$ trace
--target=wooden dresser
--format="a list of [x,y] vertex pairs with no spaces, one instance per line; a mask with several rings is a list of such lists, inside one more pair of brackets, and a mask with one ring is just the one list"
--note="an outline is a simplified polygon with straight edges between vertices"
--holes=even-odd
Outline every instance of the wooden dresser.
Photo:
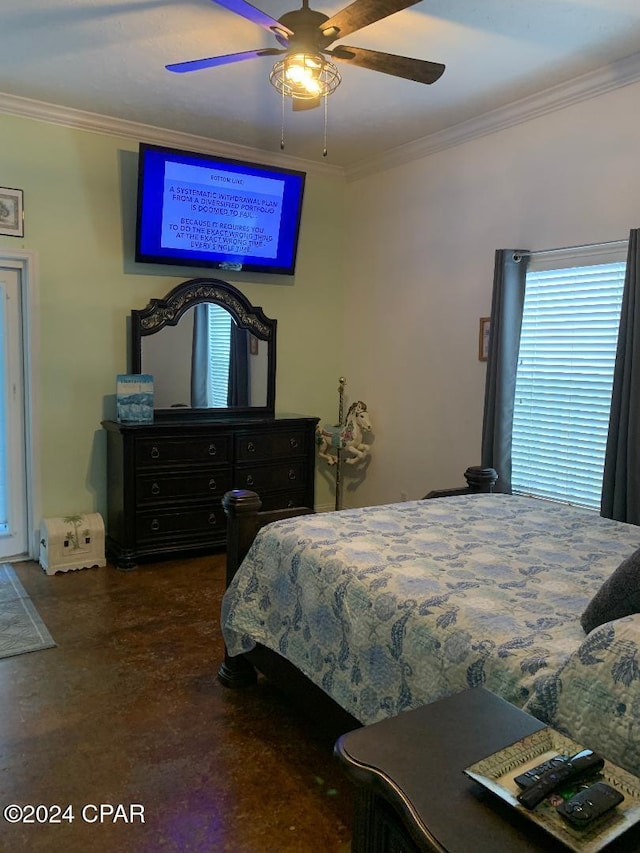
[[120,569],[133,569],[139,558],[155,558],[200,552],[224,546],[226,541],[226,519],[220,501],[228,489],[251,489],[259,492],[265,510],[297,506],[314,507],[315,433],[318,418],[293,415],[277,415],[273,417],[181,420],[173,417],[150,424],[123,424],[108,420],[101,423],[107,434],[108,502],[106,548],[107,555]]

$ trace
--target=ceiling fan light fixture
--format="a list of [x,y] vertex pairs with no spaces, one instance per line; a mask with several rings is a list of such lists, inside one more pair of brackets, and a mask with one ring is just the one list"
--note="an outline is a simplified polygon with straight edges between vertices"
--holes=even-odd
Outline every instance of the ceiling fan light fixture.
[[307,100],[327,96],[335,91],[341,81],[341,77],[336,66],[318,53],[297,52],[289,54],[282,60],[275,64],[270,74],[270,82],[282,94],[295,99]]

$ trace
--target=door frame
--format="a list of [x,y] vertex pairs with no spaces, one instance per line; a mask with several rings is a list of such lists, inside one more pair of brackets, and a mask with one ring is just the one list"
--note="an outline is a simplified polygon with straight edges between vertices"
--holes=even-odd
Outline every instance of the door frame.
[[18,272],[21,304],[24,383],[24,415],[27,499],[27,520],[28,553],[24,555],[16,555],[16,559],[39,559],[39,531],[42,507],[42,488],[40,459],[39,402],[38,394],[39,336],[37,288],[37,262],[36,253],[29,251],[12,251],[0,246],[0,268],[12,269]]

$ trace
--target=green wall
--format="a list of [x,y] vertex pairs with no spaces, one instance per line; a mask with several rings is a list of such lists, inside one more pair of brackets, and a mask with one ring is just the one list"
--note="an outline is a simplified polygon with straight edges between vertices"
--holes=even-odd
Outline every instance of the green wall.
[[[343,304],[343,179],[310,169],[307,178],[296,276],[291,278],[230,275],[205,270],[152,267],[134,264],[135,190],[138,140],[115,137],[26,118],[0,115],[0,185],[24,189],[25,239],[0,236],[0,250],[34,252],[37,263],[38,358],[35,366],[36,431],[39,436],[40,472],[35,472],[34,481],[41,486],[42,517],[106,510],[105,442],[100,420],[112,416],[116,374],[128,370],[127,319],[132,308],[143,308],[152,297],[162,297],[178,282],[204,274],[227,279],[278,323],[277,409],[334,420],[337,407],[337,377],[344,373],[342,335],[334,333],[340,327]],[[317,505],[331,506],[334,498],[328,480],[318,476]]]

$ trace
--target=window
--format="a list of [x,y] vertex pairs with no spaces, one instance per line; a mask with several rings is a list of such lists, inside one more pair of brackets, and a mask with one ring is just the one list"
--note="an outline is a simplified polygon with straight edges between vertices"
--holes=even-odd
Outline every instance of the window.
[[209,356],[208,360],[209,370],[208,380],[210,405],[214,407],[226,408],[228,404],[228,390],[232,319],[227,310],[221,306],[213,304],[207,304],[209,340]]
[[620,312],[625,273],[624,250],[617,246],[615,257],[604,263],[582,251],[572,257],[553,252],[533,253],[527,273],[522,328],[517,372],[512,440],[512,487],[514,493],[528,494],[599,509]]

